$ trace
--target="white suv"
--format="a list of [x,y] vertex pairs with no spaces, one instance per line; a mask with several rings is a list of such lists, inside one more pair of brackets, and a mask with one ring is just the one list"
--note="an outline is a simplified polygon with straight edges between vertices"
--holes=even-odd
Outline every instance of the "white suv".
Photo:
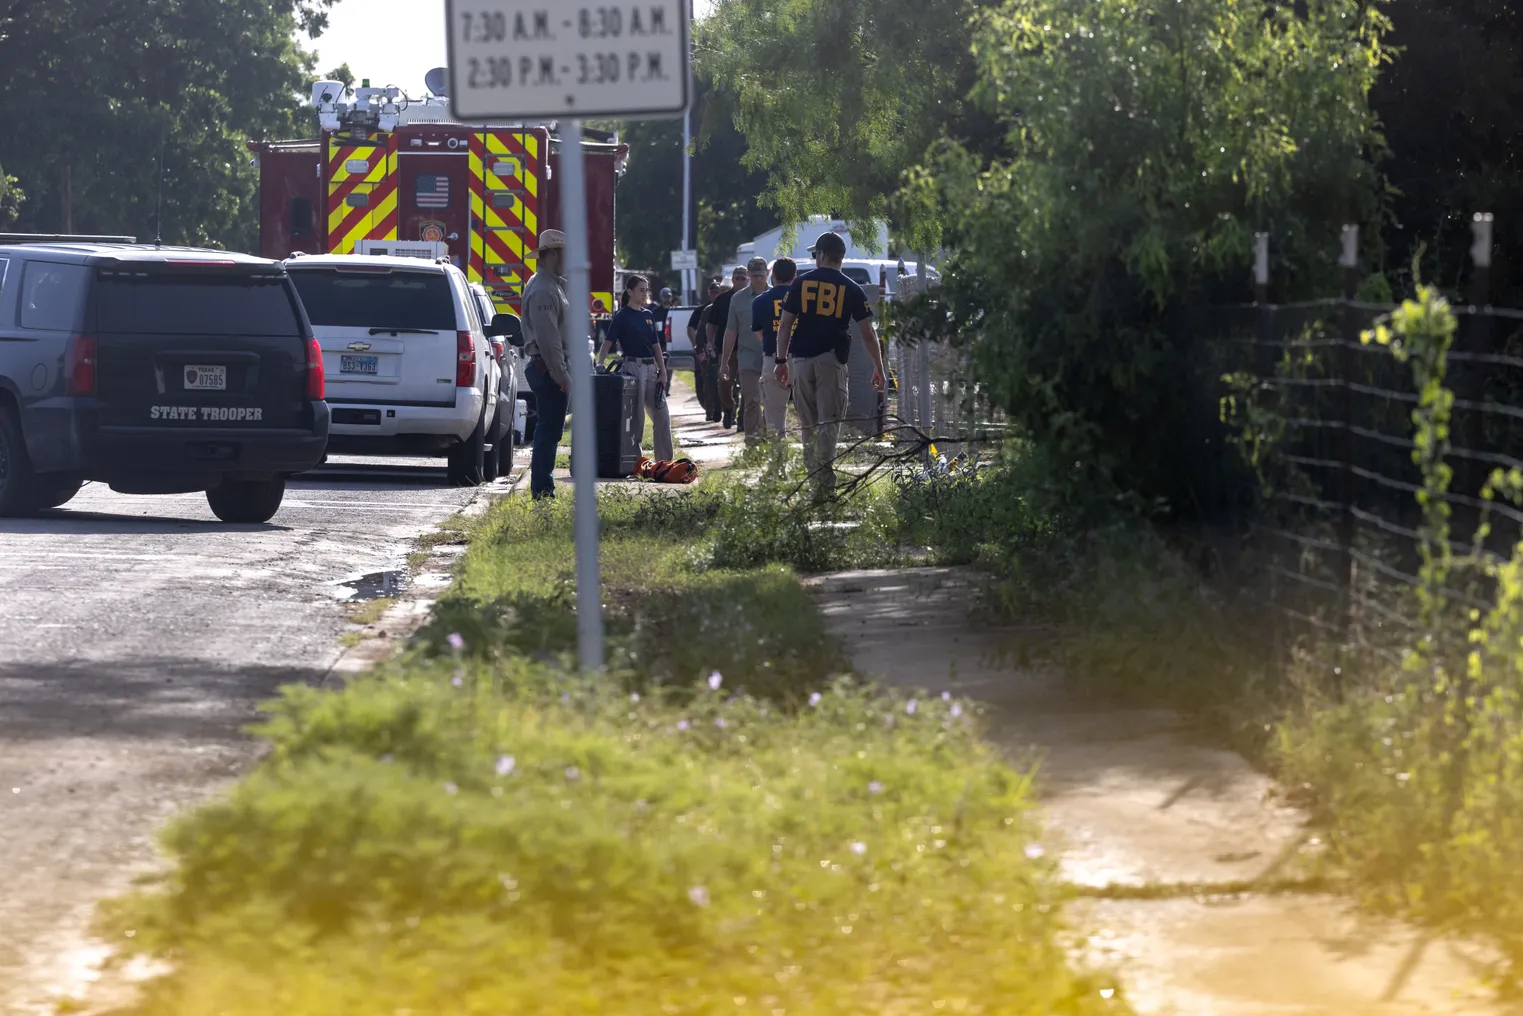
[[[464,274],[448,262],[389,256],[321,255],[295,257],[284,263],[300,296],[323,354],[331,416],[329,452],[370,454],[447,455],[450,483],[472,486],[494,479],[512,465],[512,404],[499,409],[500,367],[489,337],[493,322],[484,321]],[[508,439],[493,441],[506,430]]]

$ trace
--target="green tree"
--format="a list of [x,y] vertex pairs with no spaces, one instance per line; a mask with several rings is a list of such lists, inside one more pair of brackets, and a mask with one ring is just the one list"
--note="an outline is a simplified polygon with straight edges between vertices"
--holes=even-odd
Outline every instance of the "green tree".
[[254,173],[245,144],[249,138],[293,131],[300,118],[299,95],[312,70],[312,58],[297,45],[298,30],[313,36],[324,28],[330,0],[233,0],[216,4],[190,0],[13,0],[0,6],[0,93],[6,97],[6,116],[0,119],[0,154],[27,194],[18,225],[26,230],[125,233],[180,242],[250,248],[257,233]]
[[[695,82],[692,178],[695,210],[694,229],[701,263],[710,274],[733,256],[737,246],[778,223],[778,214],[763,198],[768,182],[765,174],[746,168],[746,140],[736,128],[734,98],[716,90],[706,75],[698,75]],[[622,264],[667,275],[669,268],[669,252],[680,247],[682,232],[682,120],[633,121],[619,125],[622,140],[630,145],[629,167],[619,187],[616,228]]]
[[723,0],[698,33],[698,64],[735,103],[735,123],[746,138],[746,165],[767,173],[767,202],[788,223],[831,209],[859,228],[886,217],[897,235],[916,249],[937,248],[941,239],[936,208],[904,199],[905,174],[924,163],[938,142],[948,137],[992,156],[1003,149],[1004,131],[981,105],[968,100],[977,80],[969,27],[976,14],[990,6],[990,0]]
[[[1498,303],[1523,306],[1523,131],[1518,128],[1518,111],[1523,108],[1523,23],[1512,0],[1391,0],[1387,8],[1393,27],[1388,39],[1398,55],[1374,87],[1371,99],[1388,139],[1391,154],[1383,167],[1390,183],[1389,218],[1385,232],[1392,275],[1404,276],[1419,245],[1425,247],[1423,277],[1460,296],[1465,296],[1471,239],[1469,219],[1478,210],[1497,214],[1497,258],[1492,281]],[[1403,277],[1400,288],[1410,288],[1416,281]]]
[[0,229],[6,228],[19,217],[19,206],[23,196],[15,178],[7,175],[0,165]]

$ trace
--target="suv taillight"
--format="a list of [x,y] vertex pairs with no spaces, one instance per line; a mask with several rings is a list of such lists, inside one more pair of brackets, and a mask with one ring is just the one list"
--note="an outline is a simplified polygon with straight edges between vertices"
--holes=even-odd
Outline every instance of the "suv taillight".
[[468,331],[459,331],[457,335],[457,351],[458,355],[456,387],[474,387],[476,379],[476,356],[472,333]]
[[321,347],[315,338],[309,341],[307,349],[307,397],[312,400],[325,400],[325,374]]
[[66,359],[67,389],[69,394],[75,396],[92,396],[96,394],[97,386],[97,344],[94,338],[82,336],[75,336],[69,340]]

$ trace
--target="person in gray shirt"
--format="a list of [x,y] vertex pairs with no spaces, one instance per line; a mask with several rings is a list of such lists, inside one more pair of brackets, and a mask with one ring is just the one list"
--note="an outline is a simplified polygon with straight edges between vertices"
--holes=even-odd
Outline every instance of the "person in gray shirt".
[[731,301],[724,330],[722,364],[722,380],[728,384],[734,382],[731,364],[738,372],[742,398],[740,412],[746,445],[763,441],[762,422],[761,378],[763,367],[762,347],[752,326],[752,302],[768,290],[769,265],[765,258],[757,256],[750,259],[746,267],[751,288],[738,291]]
[[534,431],[530,473],[531,495],[536,499],[555,496],[553,469],[567,414],[570,382],[570,369],[564,339],[564,329],[570,309],[563,275],[566,238],[561,231],[548,229],[540,233],[539,248],[525,257],[537,260],[536,271],[525,287],[522,299],[525,356],[530,358],[524,373],[535,396],[537,419]]

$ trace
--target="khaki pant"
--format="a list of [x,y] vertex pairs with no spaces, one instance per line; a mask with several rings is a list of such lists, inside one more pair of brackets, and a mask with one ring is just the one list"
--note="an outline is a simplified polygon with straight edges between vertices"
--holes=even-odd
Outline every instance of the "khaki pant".
[[762,372],[742,370],[739,375],[739,382],[742,395],[741,406],[745,443],[749,445],[761,443],[765,438],[762,427],[763,410],[761,392]]
[[807,358],[790,358],[789,371],[795,407],[800,417],[805,465],[822,495],[833,494],[835,487],[834,462],[839,429],[848,400],[848,367],[840,362],[832,351],[820,355]]
[[674,453],[668,406],[663,386],[658,384],[659,372],[657,365],[626,361],[624,370],[638,381],[639,398],[635,424],[635,431],[643,435],[646,413],[650,415],[652,422],[652,442],[654,446],[653,458],[658,461],[669,461],[673,459]]
[[789,400],[789,390],[777,379],[775,367],[769,360],[761,375],[761,398],[763,409],[765,430],[770,435],[779,438],[786,438],[786,413]]

